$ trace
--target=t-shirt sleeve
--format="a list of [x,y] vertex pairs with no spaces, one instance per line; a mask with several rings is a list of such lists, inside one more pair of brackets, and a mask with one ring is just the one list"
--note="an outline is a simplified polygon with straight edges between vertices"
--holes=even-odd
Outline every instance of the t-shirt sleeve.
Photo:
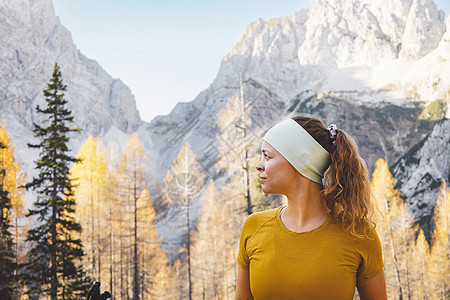
[[358,277],[364,278],[366,279],[371,277],[377,274],[382,270],[384,266],[382,252],[382,248],[381,244],[380,239],[376,231],[374,229],[372,238],[365,243],[364,247],[364,251],[362,251],[362,262],[358,271]]
[[251,237],[253,233],[251,229],[251,227],[252,219],[250,215],[245,221],[243,227],[240,238],[239,245],[239,250],[238,254],[237,259],[238,264],[245,270],[249,270],[249,267],[250,259],[248,255],[247,248],[247,244]]

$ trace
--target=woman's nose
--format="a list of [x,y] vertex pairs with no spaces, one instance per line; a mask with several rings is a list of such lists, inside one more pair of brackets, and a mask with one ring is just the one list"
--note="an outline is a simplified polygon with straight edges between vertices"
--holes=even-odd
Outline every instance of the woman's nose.
[[260,172],[262,172],[264,169],[264,167],[262,163],[262,160],[257,164],[256,169]]

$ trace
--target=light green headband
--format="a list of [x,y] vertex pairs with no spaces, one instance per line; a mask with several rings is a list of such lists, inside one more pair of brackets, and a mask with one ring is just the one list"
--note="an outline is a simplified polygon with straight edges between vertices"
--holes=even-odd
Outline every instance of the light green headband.
[[300,174],[313,181],[321,184],[324,173],[329,166],[330,158],[330,154],[300,125],[294,119],[288,119],[271,128],[265,135],[263,139],[278,151]]

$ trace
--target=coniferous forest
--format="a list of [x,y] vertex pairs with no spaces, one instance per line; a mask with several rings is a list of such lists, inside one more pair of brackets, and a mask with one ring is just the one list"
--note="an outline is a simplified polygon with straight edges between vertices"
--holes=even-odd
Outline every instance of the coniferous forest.
[[[36,175],[29,179],[14,158],[14,145],[7,133],[7,124],[1,124],[0,133],[0,299],[84,299],[94,280],[101,281],[101,291],[109,291],[114,299],[233,299],[237,273],[236,259],[240,232],[244,220],[249,214],[282,205],[285,200],[281,197],[264,195],[260,190],[257,171],[254,167],[259,159],[258,148],[264,129],[255,130],[248,116],[251,110],[239,93],[231,98],[216,119],[221,133],[217,138],[220,154],[215,167],[217,176],[208,176],[188,143],[184,145],[161,183],[156,183],[151,170],[152,159],[146,152],[137,134],[133,133],[123,150],[116,145],[104,145],[100,139],[90,136],[79,149],[69,149],[69,140],[81,130],[74,125],[76,118],[67,107],[68,100],[64,95],[65,87],[59,66],[55,64],[53,74],[44,93],[46,107],[35,107],[40,119],[34,125],[35,142],[28,145],[40,154],[35,162]],[[380,158],[375,164],[371,183],[373,198],[378,207],[377,228],[383,248],[388,299],[450,299],[449,231],[450,189],[444,180],[436,199],[430,232],[424,232],[416,222],[400,193],[394,187],[395,178],[390,173],[387,162]],[[172,215],[179,220],[179,231],[183,233],[175,253],[169,253],[156,227],[158,216]],[[34,198],[32,207],[26,208],[25,191]],[[198,204],[199,210],[192,209]]]

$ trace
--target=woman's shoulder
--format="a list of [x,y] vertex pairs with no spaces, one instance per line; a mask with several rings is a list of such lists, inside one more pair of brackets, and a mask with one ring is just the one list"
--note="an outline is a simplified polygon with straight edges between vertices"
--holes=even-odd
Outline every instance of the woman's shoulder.
[[277,208],[253,213],[247,217],[244,223],[244,229],[251,231],[254,231],[269,221],[275,219],[275,218],[277,214],[282,208],[283,207],[279,207]]
[[376,229],[374,224],[368,221],[365,221],[355,228],[354,232],[350,232],[344,229],[343,225],[338,221],[333,219],[330,221],[332,230],[336,233],[340,233],[338,236],[344,237],[346,239],[353,245],[358,244],[362,245],[376,243],[380,240]]

